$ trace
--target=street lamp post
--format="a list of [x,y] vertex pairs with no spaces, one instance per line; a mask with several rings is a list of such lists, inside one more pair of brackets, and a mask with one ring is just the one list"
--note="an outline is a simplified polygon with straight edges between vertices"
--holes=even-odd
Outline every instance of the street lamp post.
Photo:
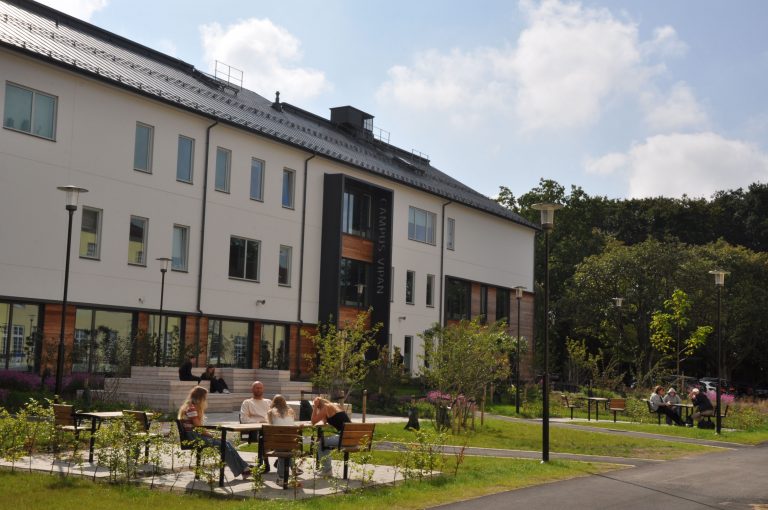
[[615,297],[611,299],[614,303],[617,312],[617,316],[618,340],[614,351],[614,355],[617,361],[618,362],[621,345],[622,335],[622,314],[621,310],[624,298],[622,297]]
[[74,213],[77,209],[79,194],[87,192],[89,190],[76,186],[69,185],[57,187],[57,189],[66,192],[66,203],[65,207],[68,213],[68,223],[64,285],[63,294],[59,344],[58,345],[55,393],[58,399],[62,389],[62,385],[64,365],[64,341],[68,291],[72,229],[73,217]]
[[545,266],[544,270],[545,274],[544,285],[544,345],[543,362],[544,366],[543,383],[542,440],[542,462],[549,462],[549,456],[549,358],[549,263],[549,232],[554,228],[554,212],[562,207],[562,205],[551,203],[538,203],[532,205],[532,208],[541,212],[541,222],[545,237],[545,251],[544,258]]
[[731,273],[721,270],[713,270],[708,273],[713,274],[715,278],[715,284],[718,290],[717,299],[717,372],[716,401],[716,433],[721,434],[721,395],[722,373],[722,345],[721,322],[721,294],[726,275]]
[[156,350],[156,366],[160,366],[160,362],[161,358],[160,354],[161,350],[161,345],[162,343],[163,359],[164,361],[166,354],[165,335],[165,331],[163,328],[163,313],[164,287],[165,275],[167,271],[169,263],[171,259],[167,257],[162,257],[155,259],[161,263],[160,269],[161,273],[161,289],[159,315],[158,336],[158,342]]
[[516,414],[520,414],[520,340],[521,318],[520,308],[521,304],[521,300],[523,296],[524,286],[515,286],[517,305],[517,334],[516,357],[516,380],[515,384],[516,394]]

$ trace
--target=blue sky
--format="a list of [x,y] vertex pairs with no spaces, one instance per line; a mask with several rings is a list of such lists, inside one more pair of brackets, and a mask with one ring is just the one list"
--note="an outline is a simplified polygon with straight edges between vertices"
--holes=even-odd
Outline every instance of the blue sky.
[[765,1],[664,0],[500,1],[469,2],[420,0],[378,2],[345,0],[303,1],[245,1],[45,0],[47,4],[211,72],[214,59],[244,70],[244,86],[270,99],[280,89],[281,99],[327,118],[331,107],[352,105],[374,115],[374,125],[389,132],[391,144],[428,154],[435,166],[486,195],[494,196],[502,184],[518,196],[536,186],[541,177],[581,186],[587,193],[615,198],[658,196],[710,197],[716,191],[768,182],[768,7]]

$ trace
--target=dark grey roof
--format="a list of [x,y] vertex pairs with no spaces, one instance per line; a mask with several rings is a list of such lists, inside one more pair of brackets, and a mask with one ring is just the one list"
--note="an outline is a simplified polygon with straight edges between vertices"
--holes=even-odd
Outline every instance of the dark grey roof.
[[0,0],[0,45],[171,104],[378,175],[425,191],[431,194],[469,206],[535,229],[539,227],[431,166],[427,160],[372,138],[355,136],[333,125],[330,121],[283,102],[281,110],[273,108],[271,101],[251,91],[232,86],[196,69],[191,65],[37,3],[24,0]]

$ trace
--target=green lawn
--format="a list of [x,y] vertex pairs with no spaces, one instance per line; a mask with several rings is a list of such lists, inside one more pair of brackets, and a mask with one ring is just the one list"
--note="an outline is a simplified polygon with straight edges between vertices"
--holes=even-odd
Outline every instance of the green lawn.
[[700,439],[730,442],[753,445],[768,441],[768,430],[747,431],[722,429],[720,436],[716,434],[714,430],[699,429],[698,427],[689,428],[654,424],[619,422],[579,422],[568,422],[578,426],[586,426],[610,429],[623,430],[667,435],[674,437],[686,437]]

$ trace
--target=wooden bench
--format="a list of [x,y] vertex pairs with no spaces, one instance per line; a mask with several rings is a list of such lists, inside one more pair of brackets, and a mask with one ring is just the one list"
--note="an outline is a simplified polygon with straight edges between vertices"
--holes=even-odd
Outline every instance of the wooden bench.
[[567,395],[563,394],[561,394],[561,398],[562,404],[565,408],[570,409],[570,419],[573,420],[573,415],[574,409],[579,408],[580,408],[580,406],[569,401],[569,399]]
[[624,412],[626,409],[626,400],[623,398],[611,398],[608,403],[608,410],[613,412],[614,420],[615,424],[617,420],[617,412]]
[[289,472],[291,461],[294,458],[302,455],[302,431],[300,426],[263,425],[261,431],[261,436],[260,455],[264,462],[268,464],[270,456],[284,459],[283,466],[283,473],[277,473],[282,480],[282,486],[284,490],[288,488],[289,480]]
[[[149,445],[153,438],[158,437],[158,434],[154,434],[150,432],[150,421],[148,413],[143,411],[127,410],[123,410],[122,412],[125,417],[131,419],[135,422],[136,426],[135,430],[129,430],[130,433],[142,439],[145,445],[145,458],[144,462],[148,463]],[[136,455],[138,458],[138,450]]]
[[344,460],[343,479],[348,479],[348,468],[349,452],[371,451],[373,435],[375,430],[375,423],[350,423],[345,423],[339,438],[338,450],[344,452]]
[[196,459],[195,480],[200,478],[201,454],[203,449],[207,447],[213,447],[202,442],[187,438],[187,433],[181,420],[177,419],[175,421],[179,436],[181,450],[186,451],[192,450],[195,453]]
[[[725,419],[727,416],[729,408],[729,405],[726,405],[724,411],[720,414],[721,421]],[[713,416],[703,416],[700,418],[700,422],[705,421],[711,424]]]
[[662,413],[653,410],[651,406],[651,403],[649,399],[645,399],[644,401],[645,401],[648,407],[649,413],[654,414],[657,416],[658,425],[661,425],[661,419]]
[[79,422],[75,415],[75,411],[73,405],[53,404],[54,418],[54,426],[57,431],[72,432],[76,438],[79,438],[80,429]]

